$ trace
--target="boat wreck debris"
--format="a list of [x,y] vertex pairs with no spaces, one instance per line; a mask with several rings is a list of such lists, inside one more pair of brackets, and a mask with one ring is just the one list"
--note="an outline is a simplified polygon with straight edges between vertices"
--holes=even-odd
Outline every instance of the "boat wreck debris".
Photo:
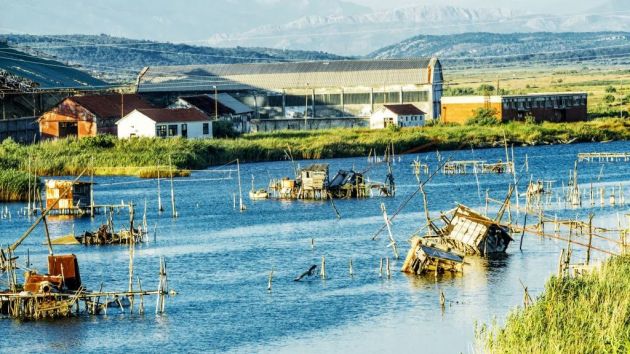
[[435,274],[442,274],[447,272],[456,273],[463,271],[464,257],[441,247],[424,238],[416,237],[411,240],[411,246],[406,259],[402,267],[402,272],[419,275],[426,274],[432,272]]
[[371,182],[366,178],[364,172],[357,172],[353,170],[339,170],[331,180],[329,177],[329,164],[314,164],[298,171],[298,176],[294,179],[285,178],[278,180],[271,180],[269,187],[273,197],[279,199],[294,199],[315,200],[338,199],[365,198],[373,196],[376,193],[381,196],[389,197],[394,195],[395,191],[395,185],[393,175],[388,173],[385,183]]
[[311,265],[309,269],[304,272],[300,275],[295,278],[294,281],[301,281],[303,278],[308,277],[314,276],[316,271],[317,265]]

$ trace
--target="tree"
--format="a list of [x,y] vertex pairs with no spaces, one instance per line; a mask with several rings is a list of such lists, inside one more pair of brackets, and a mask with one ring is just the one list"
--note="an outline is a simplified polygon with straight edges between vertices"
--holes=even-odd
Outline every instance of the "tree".
[[483,126],[491,125],[495,125],[500,122],[500,118],[498,115],[498,111],[494,108],[487,108],[483,107],[475,110],[473,116],[466,121],[466,125],[485,125]]
[[603,99],[605,103],[610,104],[611,104],[615,101],[615,97],[613,95],[609,94],[606,94]]
[[481,84],[478,89],[478,93],[484,95],[488,95],[493,92],[495,91],[495,87],[491,85],[487,84]]
[[617,92],[616,88],[615,88],[612,86],[608,86],[607,88],[606,86],[605,92],[608,93],[615,93]]

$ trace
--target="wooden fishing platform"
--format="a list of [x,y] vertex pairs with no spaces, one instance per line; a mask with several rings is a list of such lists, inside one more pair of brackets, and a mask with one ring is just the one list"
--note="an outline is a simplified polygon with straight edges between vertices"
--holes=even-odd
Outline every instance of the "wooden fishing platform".
[[630,152],[592,152],[590,153],[578,153],[578,161],[581,162],[585,161],[588,162],[630,162]]
[[514,170],[514,166],[513,162],[506,162],[488,163],[482,160],[462,160],[460,161],[450,161],[444,164],[442,168],[442,173],[446,175],[463,175],[473,173],[473,174],[482,173],[482,174],[489,173],[512,173]]

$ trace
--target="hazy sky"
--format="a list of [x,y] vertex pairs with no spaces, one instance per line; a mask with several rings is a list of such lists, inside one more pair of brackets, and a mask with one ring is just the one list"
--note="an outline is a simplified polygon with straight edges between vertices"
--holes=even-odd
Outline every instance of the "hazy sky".
[[[545,12],[551,10],[563,14],[581,12],[593,8],[606,2],[606,0],[523,0],[519,1],[511,0],[441,0],[437,1],[417,0],[346,0],[348,1],[364,5],[375,8],[383,8],[403,6],[430,5],[450,5],[471,8],[477,7],[500,8],[506,8],[518,10],[523,10],[535,12]],[[630,7],[630,0],[627,0],[629,9]]]

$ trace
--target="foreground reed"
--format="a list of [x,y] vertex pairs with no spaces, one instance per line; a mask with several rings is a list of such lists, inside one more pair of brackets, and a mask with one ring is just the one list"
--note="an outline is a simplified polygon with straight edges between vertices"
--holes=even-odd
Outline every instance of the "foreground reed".
[[477,329],[476,333],[484,352],[497,353],[627,353],[630,349],[630,276],[630,256],[620,256],[610,260],[599,270],[587,275],[574,278],[562,278],[552,277],[546,285],[544,293],[529,308],[520,308],[511,313],[503,327],[494,324],[490,326],[484,325]]

